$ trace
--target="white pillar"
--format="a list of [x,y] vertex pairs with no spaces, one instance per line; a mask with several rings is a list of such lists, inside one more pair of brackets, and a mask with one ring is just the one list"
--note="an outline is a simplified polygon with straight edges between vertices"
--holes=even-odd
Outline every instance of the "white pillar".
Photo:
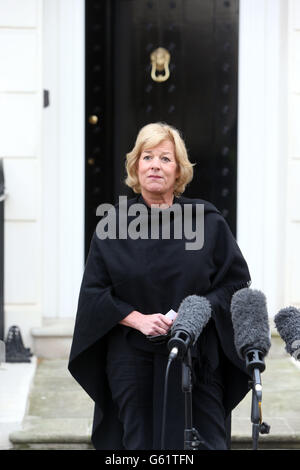
[[266,294],[270,316],[273,317],[282,306],[284,298],[284,285],[286,205],[287,139],[287,50],[287,21],[288,3],[284,0],[240,0],[239,59],[239,94],[238,129],[238,242],[248,262],[253,281],[252,287],[262,290]]
[[50,90],[50,106],[44,109],[43,181],[43,251],[44,255],[43,272],[43,297],[44,317],[51,318],[75,317],[79,291],[84,265],[84,135],[85,54],[84,0],[44,0],[44,88]]

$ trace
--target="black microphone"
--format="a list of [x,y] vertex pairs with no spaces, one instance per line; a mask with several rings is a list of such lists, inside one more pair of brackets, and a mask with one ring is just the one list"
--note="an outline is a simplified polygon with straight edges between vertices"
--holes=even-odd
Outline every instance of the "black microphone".
[[171,337],[167,344],[170,352],[169,359],[175,359],[178,355],[181,359],[185,355],[189,347],[196,343],[199,336],[211,317],[211,306],[209,301],[205,297],[194,295],[190,295],[183,300],[180,305],[178,310],[178,314],[171,328]]
[[261,291],[244,288],[236,292],[232,297],[231,304],[232,321],[234,330],[234,340],[237,352],[240,358],[246,360],[246,368],[248,372],[252,374],[252,400],[251,415],[252,427],[253,449],[257,449],[257,445],[259,433],[264,434],[268,434],[270,430],[270,426],[266,423],[262,421],[262,412],[261,408],[262,400],[262,386],[260,373],[265,370],[265,365],[264,358],[267,354],[271,346],[267,307],[265,295]]
[[260,373],[265,370],[264,358],[267,354],[271,346],[267,307],[265,295],[261,291],[244,288],[236,292],[233,296],[231,302],[231,308],[232,320],[234,331],[234,341],[236,349],[240,358],[246,361],[246,365],[247,371],[252,373],[256,392],[261,392],[262,388],[261,386]]
[[282,309],[275,315],[274,320],[277,330],[280,336],[286,344],[285,348],[288,353],[297,360],[300,360],[300,311],[296,308],[291,306],[286,308]]

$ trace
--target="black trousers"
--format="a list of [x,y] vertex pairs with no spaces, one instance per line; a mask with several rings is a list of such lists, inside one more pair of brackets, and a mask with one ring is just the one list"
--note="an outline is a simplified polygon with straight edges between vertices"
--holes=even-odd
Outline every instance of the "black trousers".
[[[123,338],[115,336],[109,341],[107,360],[107,375],[112,397],[118,408],[119,418],[123,425],[123,444],[126,450],[144,450],[161,449],[161,434],[163,403],[164,381],[168,356],[135,349]],[[204,440],[213,450],[227,450],[225,415],[223,404],[223,395],[222,374],[219,367],[214,373],[208,383],[194,383],[193,388],[193,425]],[[180,360],[174,360],[171,366],[169,375],[165,443],[165,449],[179,450],[184,448],[184,429],[185,419],[184,396],[181,383],[182,377],[182,365]]]

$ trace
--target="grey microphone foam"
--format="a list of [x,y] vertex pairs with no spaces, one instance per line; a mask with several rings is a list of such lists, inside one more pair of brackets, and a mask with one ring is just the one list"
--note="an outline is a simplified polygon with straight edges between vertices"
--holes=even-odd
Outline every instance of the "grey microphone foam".
[[282,309],[275,315],[274,320],[277,329],[280,336],[286,344],[285,348],[288,353],[297,359],[297,350],[299,357],[300,339],[300,311],[294,307],[291,306],[286,308]]
[[267,308],[265,295],[260,291],[247,288],[243,288],[238,291],[232,296],[231,307],[232,320],[234,331],[234,341],[237,352],[241,359],[244,359],[245,352],[250,349],[258,349],[265,355],[267,354],[271,346],[270,337],[270,333]]
[[186,331],[190,335],[193,340],[194,345],[203,329],[208,322],[211,316],[211,306],[209,301],[205,297],[194,295],[190,295],[185,298],[181,303],[178,310],[178,314],[171,328],[171,335],[181,330]]

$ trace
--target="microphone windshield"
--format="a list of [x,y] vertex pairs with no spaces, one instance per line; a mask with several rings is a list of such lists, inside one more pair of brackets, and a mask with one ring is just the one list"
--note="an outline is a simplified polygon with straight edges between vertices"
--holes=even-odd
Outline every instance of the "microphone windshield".
[[208,322],[211,316],[211,306],[209,301],[205,297],[194,295],[190,295],[183,300],[180,305],[178,310],[178,314],[171,328],[171,334],[175,333],[176,331],[183,330],[190,334],[193,339],[193,344],[196,342],[203,329]]
[[233,295],[231,302],[231,308],[232,320],[234,331],[234,342],[239,356],[243,359],[246,351],[250,349],[258,349],[265,355],[267,354],[271,346],[270,337],[270,333],[265,295],[260,291],[247,288],[242,288]]
[[274,320],[277,329],[282,339],[285,341],[286,345],[285,350],[291,355],[296,358],[295,354],[300,347],[300,311],[294,307],[290,306],[281,310],[275,315]]

